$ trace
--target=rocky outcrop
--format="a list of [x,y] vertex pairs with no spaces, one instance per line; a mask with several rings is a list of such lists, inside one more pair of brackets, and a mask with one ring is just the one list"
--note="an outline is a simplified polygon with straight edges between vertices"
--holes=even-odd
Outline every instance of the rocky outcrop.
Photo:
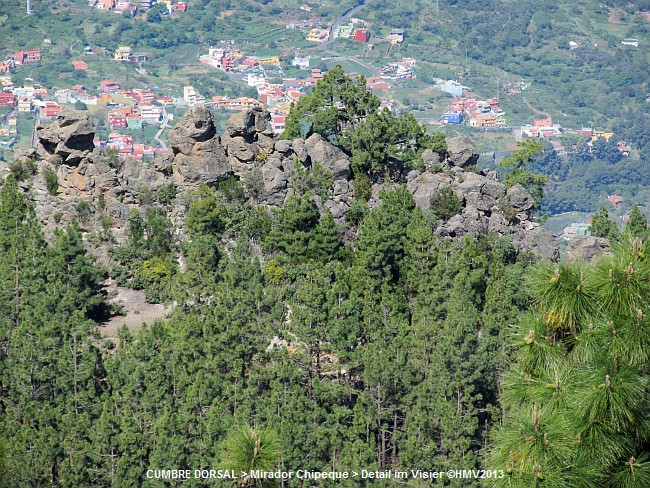
[[412,170],[407,176],[407,188],[413,196],[416,205],[424,210],[429,210],[431,198],[444,186],[450,186],[452,178],[444,173],[429,173],[427,172],[421,173]]
[[202,182],[211,186],[232,176],[232,169],[229,164],[215,127],[212,115],[205,107],[195,107],[189,109],[174,128],[170,130],[168,137],[171,146],[172,154],[167,160],[175,182],[180,185],[195,185]]
[[53,123],[46,127],[42,126],[37,127],[38,146],[37,153],[42,158],[55,159],[66,165],[76,165],[89,156],[94,148],[94,129],[86,111],[67,110],[57,117]]
[[478,162],[479,155],[473,142],[466,136],[460,135],[447,139],[447,147],[450,155],[447,162],[451,165],[463,168],[474,165]]
[[[429,210],[432,197],[444,187],[450,186],[461,204],[460,213],[439,224],[433,234],[442,239],[457,239],[467,234],[477,235],[488,232],[509,237],[519,252],[531,252],[542,258],[556,260],[559,256],[559,245],[551,233],[532,220],[530,213],[534,205],[534,199],[523,186],[518,185],[508,188],[498,180],[496,172],[490,171],[476,173],[463,170],[461,166],[478,159],[475,147],[462,137],[453,139],[452,148],[457,149],[456,158],[452,155],[442,166],[448,168],[443,172],[436,173],[411,171],[406,177],[407,188],[413,195],[416,205],[424,210]],[[377,196],[376,188],[372,193]]]
[[289,182],[294,165],[300,164],[304,167],[311,167],[318,163],[331,174],[334,181],[329,198],[322,203],[322,209],[329,208],[337,221],[342,222],[353,197],[352,185],[349,181],[352,177],[349,159],[343,152],[317,134],[311,136],[306,140],[298,139],[290,141],[280,139],[267,129],[270,118],[269,113],[258,108],[254,108],[231,117],[226,126],[226,131],[221,140],[226,153],[227,160],[233,172],[244,184],[257,203],[279,207],[289,195]]
[[318,163],[324,168],[332,173],[334,180],[346,180],[351,178],[351,171],[349,159],[347,155],[327,141],[319,134],[312,134],[305,142],[305,150],[308,157],[308,163],[313,165]]
[[[212,186],[235,175],[255,204],[280,207],[293,192],[289,181],[297,169],[320,167],[331,176],[332,184],[313,199],[321,212],[330,211],[337,222],[342,224],[355,196],[349,156],[316,133],[307,139],[282,140],[268,129],[270,114],[260,108],[249,109],[231,117],[223,134],[219,135],[210,112],[202,107],[190,108],[169,132],[170,154],[151,163],[102,155],[92,147],[93,132],[90,122],[84,112],[66,112],[50,126],[39,128],[40,175],[33,186],[39,216],[53,230],[53,214],[59,214],[58,222],[64,224],[80,216],[80,208],[88,212],[86,226],[98,229],[108,221],[117,235],[122,234],[132,210],[143,211],[142,203],[166,185],[175,184],[178,197],[165,208],[180,234],[183,230],[186,206],[198,185],[202,183]],[[546,258],[556,258],[558,246],[552,235],[530,219],[530,212],[534,204],[532,196],[519,184],[507,189],[494,172],[471,172],[464,169],[476,163],[479,154],[468,137],[460,136],[448,140],[450,155],[447,159],[429,149],[422,154],[426,171],[409,171],[396,183],[405,182],[418,207],[429,211],[432,198],[445,187],[451,188],[460,205],[459,213],[439,223],[433,234],[442,239],[458,239],[467,234],[493,233],[508,236],[519,251],[529,251]],[[57,175],[58,188],[47,187],[44,176],[48,171]],[[373,185],[369,207],[379,204],[378,185]]]
[[566,261],[572,261],[591,262],[600,258],[611,255],[610,243],[609,239],[591,236],[573,236],[569,241],[565,256]]
[[[94,133],[85,112],[65,111],[52,125],[38,128],[39,145],[38,152],[23,153],[22,158],[41,157],[40,172],[33,185],[38,211],[47,231],[54,229],[53,215],[58,214],[57,221],[64,225],[78,216],[77,208],[86,207],[91,212],[86,227],[99,227],[101,218],[108,219],[118,232],[127,225],[129,213],[134,209],[141,209],[141,202],[162,187],[172,183],[176,185],[178,198],[168,210],[175,223],[182,229],[185,211],[181,202],[184,194],[193,192],[201,182],[213,186],[234,175],[239,179],[255,202],[260,205],[281,206],[289,194],[289,183],[295,163],[307,168],[318,163],[331,174],[334,181],[327,198],[321,202],[322,211],[329,209],[341,224],[354,196],[349,159],[344,153],[319,136],[313,136],[306,141],[285,141],[268,130],[269,113],[257,108],[244,111],[230,118],[224,135],[219,136],[211,113],[203,107],[194,107],[186,112],[168,134],[170,154],[151,163],[104,155],[92,150]],[[46,172],[56,173],[58,184],[55,196],[45,182]]]

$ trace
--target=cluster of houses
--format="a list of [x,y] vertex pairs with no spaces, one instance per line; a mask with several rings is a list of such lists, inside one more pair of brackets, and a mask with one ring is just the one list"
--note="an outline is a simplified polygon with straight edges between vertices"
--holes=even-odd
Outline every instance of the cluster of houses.
[[269,83],[264,66],[280,67],[280,61],[277,56],[263,57],[255,57],[246,55],[232,45],[225,45],[224,47],[210,48],[208,54],[200,56],[201,62],[221,70],[239,74],[246,83],[257,91],[257,100],[249,97],[235,98],[220,96],[213,97],[211,101],[207,101],[191,87],[185,87],[184,94],[184,100],[189,107],[198,104],[208,104],[222,109],[237,110],[264,104],[272,115],[272,124],[274,132],[279,133],[283,132],[285,119],[289,112],[291,104],[297,102],[299,98],[305,95],[305,89],[314,85],[322,78],[323,74],[320,69],[313,67],[316,60],[320,62],[321,58],[296,58],[293,64],[309,71],[310,75],[303,79],[293,78],[284,78],[281,83]]
[[442,115],[440,121],[444,124],[462,124],[477,127],[506,127],[505,112],[499,106],[499,102],[498,98],[491,98],[483,100],[478,100],[471,98],[460,97],[453,100],[449,110]]
[[258,57],[248,56],[244,54],[237,48],[233,46],[226,46],[218,48],[210,48],[207,54],[199,57],[200,62],[226,72],[245,73],[252,73],[256,74],[263,73],[263,65],[280,67],[280,61],[278,56]]
[[[37,112],[39,119],[45,120],[57,117],[65,106],[81,102],[88,106],[106,106],[106,126],[111,131],[107,140],[96,138],[95,145],[100,148],[115,148],[120,155],[130,156],[140,159],[165,151],[163,149],[143,144],[134,144],[133,135],[119,133],[124,129],[130,130],[142,129],[144,124],[157,125],[172,117],[166,114],[164,106],[174,104],[174,98],[167,96],[158,96],[148,89],[123,90],[118,82],[111,80],[102,80],[96,91],[81,85],[76,85],[70,88],[60,88],[51,93],[43,86],[34,84],[18,87],[13,84],[8,76],[2,76],[0,80],[2,87],[0,94],[0,107],[13,107],[0,127],[0,145],[10,147],[15,143],[18,135],[16,131],[16,113]],[[94,114],[101,113],[95,110]]]
[[21,50],[7,56],[4,61],[0,61],[0,73],[8,73],[14,69],[18,65],[37,62],[41,60],[41,53],[40,49],[35,49],[33,50]]
[[[528,124],[520,127],[519,132],[520,137],[544,139],[548,140],[553,146],[554,151],[560,156],[565,156],[577,152],[579,149],[577,145],[565,146],[558,140],[564,134],[579,136],[587,138],[586,147],[589,152],[593,151],[594,142],[600,139],[609,142],[615,134],[610,131],[598,130],[588,127],[584,127],[577,129],[564,128],[558,124],[554,124],[551,116],[540,119],[535,119],[532,125]],[[626,141],[618,141],[616,145],[618,150],[623,157],[629,157],[632,148]],[[610,203],[615,203],[610,200]]]
[[156,147],[150,145],[134,143],[132,135],[122,134],[116,131],[112,131],[109,135],[107,140],[103,140],[96,136],[93,140],[95,147],[102,149],[114,149],[121,156],[128,156],[136,159],[141,160],[147,157],[154,157],[158,154],[164,154],[166,150]]
[[[370,36],[370,32],[364,28],[366,24],[363,20],[355,18],[351,18],[347,23],[338,25],[333,31],[332,34],[334,39],[342,38],[344,39],[348,39],[362,43],[368,43]],[[312,38],[307,40],[313,40]]]
[[2,85],[2,91],[0,94],[0,106],[9,107],[15,107],[18,112],[29,112],[37,108],[40,112],[41,118],[52,118],[58,116],[61,110],[61,106],[55,101],[51,97],[46,88],[38,84],[34,84],[21,87],[14,86],[9,77],[4,77],[0,78]]
[[412,79],[416,77],[415,70],[417,63],[414,58],[405,58],[398,62],[389,63],[383,66],[379,69],[381,79],[386,80],[394,80],[392,81],[407,79]]
[[558,124],[553,124],[552,117],[548,117],[534,120],[533,125],[528,124],[520,127],[521,136],[528,138],[539,138],[552,139],[561,137],[562,133],[562,127]]
[[173,2],[170,0],[89,0],[88,5],[99,10],[121,14],[128,11],[133,17],[137,13],[138,9],[144,11],[148,10],[157,4],[165,4],[169,13],[178,12],[186,12],[188,9],[188,1],[183,1]]

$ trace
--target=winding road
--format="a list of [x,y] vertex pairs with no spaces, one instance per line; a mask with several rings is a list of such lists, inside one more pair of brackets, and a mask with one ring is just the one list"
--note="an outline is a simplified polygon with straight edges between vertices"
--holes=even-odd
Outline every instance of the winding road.
[[164,107],[163,108],[163,120],[161,125],[158,131],[154,137],[155,140],[159,143],[161,148],[165,151],[167,149],[166,145],[160,138],[161,135],[167,126],[167,125],[169,121],[169,116],[166,111]]
[[[347,10],[339,19],[335,21],[331,28],[329,32],[328,39],[319,45],[321,49],[326,50],[329,44],[335,40],[334,35],[335,30],[344,22],[346,22],[358,11],[362,9],[373,2],[375,0],[365,0],[364,3],[358,5]],[[331,52],[330,50],[325,52]]]
[[526,97],[523,97],[523,101],[524,103],[530,110],[539,115],[542,115],[546,117],[550,117],[550,114],[547,113],[533,107],[527,99]]
[[375,67],[359,59],[359,56],[347,56],[332,50],[328,49],[329,44],[335,40],[334,33],[341,24],[348,21],[355,13],[372,3],[375,0],[365,0],[363,3],[349,9],[338,19],[331,26],[327,40],[317,46],[325,53],[330,54],[333,60],[345,60],[356,63],[369,70],[376,76],[380,71]]

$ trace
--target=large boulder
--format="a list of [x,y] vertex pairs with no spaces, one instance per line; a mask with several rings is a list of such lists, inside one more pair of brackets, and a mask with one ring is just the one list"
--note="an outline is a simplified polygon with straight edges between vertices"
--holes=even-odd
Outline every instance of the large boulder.
[[271,206],[278,206],[282,205],[286,197],[290,173],[282,164],[280,160],[276,158],[270,158],[263,163],[260,169],[263,180],[263,188],[259,198],[259,202]]
[[227,135],[234,137],[238,136],[248,138],[258,133],[265,132],[271,119],[270,113],[258,107],[254,107],[243,111],[230,117],[226,125],[226,131]]
[[74,110],[65,110],[47,127],[37,126],[38,147],[37,151],[40,158],[55,160],[70,166],[77,165],[91,154],[94,148],[93,140],[95,133],[87,112]]
[[531,209],[534,205],[534,199],[526,189],[520,184],[516,184],[508,189],[506,194],[509,205],[519,212],[525,212]]
[[232,169],[229,163],[224,150],[215,139],[208,141],[197,143],[190,155],[180,154],[176,156],[172,165],[174,178],[177,183],[183,185],[195,185],[202,182],[210,186],[227,179],[233,174]]
[[575,236],[570,239],[566,250],[565,259],[568,261],[575,261],[590,262],[602,257],[611,255],[610,243],[608,239],[599,237],[589,236]]
[[217,131],[213,119],[211,112],[201,105],[187,110],[176,125],[169,132],[168,139],[175,155],[179,153],[187,155],[191,154],[195,144],[199,142],[207,141],[215,137]]
[[450,154],[448,158],[448,161],[451,165],[463,168],[476,164],[479,158],[479,154],[472,140],[465,136],[461,135],[447,139],[447,147]]
[[477,235],[487,231],[489,224],[488,220],[481,213],[476,207],[470,206],[466,206],[463,210],[461,214],[453,216],[446,222],[436,228],[434,234],[439,237],[446,238],[457,238],[467,234]]
[[173,154],[170,161],[175,183],[181,185],[194,185],[201,182],[211,185],[226,179],[232,175],[232,169],[218,136],[211,112],[204,107],[195,107],[189,109],[181,118],[178,123],[170,132],[168,137]]
[[472,172],[467,172],[462,174],[462,177],[458,181],[453,183],[454,190],[459,197],[466,199],[468,195],[473,193],[480,194],[484,185],[485,185],[488,180],[486,177]]
[[429,172],[419,173],[412,171],[407,176],[407,188],[412,195],[417,206],[424,210],[429,210],[430,206],[431,197],[444,186],[449,186],[451,182],[451,178],[443,173],[427,173]]
[[513,244],[519,252],[531,252],[539,258],[547,260],[556,261],[559,259],[559,243],[550,231],[540,226],[536,223],[527,221],[519,225],[513,237]]
[[349,179],[351,176],[351,171],[349,159],[342,151],[324,139],[321,135],[317,133],[310,136],[305,142],[305,149],[309,157],[312,164],[318,163],[331,172],[333,176],[334,180],[343,179]]
[[123,163],[120,171],[118,175],[118,180],[123,187],[131,189],[135,193],[139,192],[141,188],[147,188],[154,191],[160,188],[166,183],[166,179],[163,174],[133,158],[126,158]]

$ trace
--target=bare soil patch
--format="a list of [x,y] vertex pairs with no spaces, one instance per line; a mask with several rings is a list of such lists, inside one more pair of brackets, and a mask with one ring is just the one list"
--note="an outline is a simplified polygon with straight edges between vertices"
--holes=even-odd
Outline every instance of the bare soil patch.
[[98,328],[102,336],[109,338],[116,338],[119,330],[125,323],[129,330],[134,331],[142,327],[143,323],[152,324],[154,321],[166,318],[173,308],[162,304],[152,304],[146,302],[144,291],[120,287],[114,285],[110,285],[105,288],[108,293],[117,292],[116,296],[110,300],[113,303],[121,306],[124,311],[124,315],[116,316],[111,318],[105,322],[98,324]]

